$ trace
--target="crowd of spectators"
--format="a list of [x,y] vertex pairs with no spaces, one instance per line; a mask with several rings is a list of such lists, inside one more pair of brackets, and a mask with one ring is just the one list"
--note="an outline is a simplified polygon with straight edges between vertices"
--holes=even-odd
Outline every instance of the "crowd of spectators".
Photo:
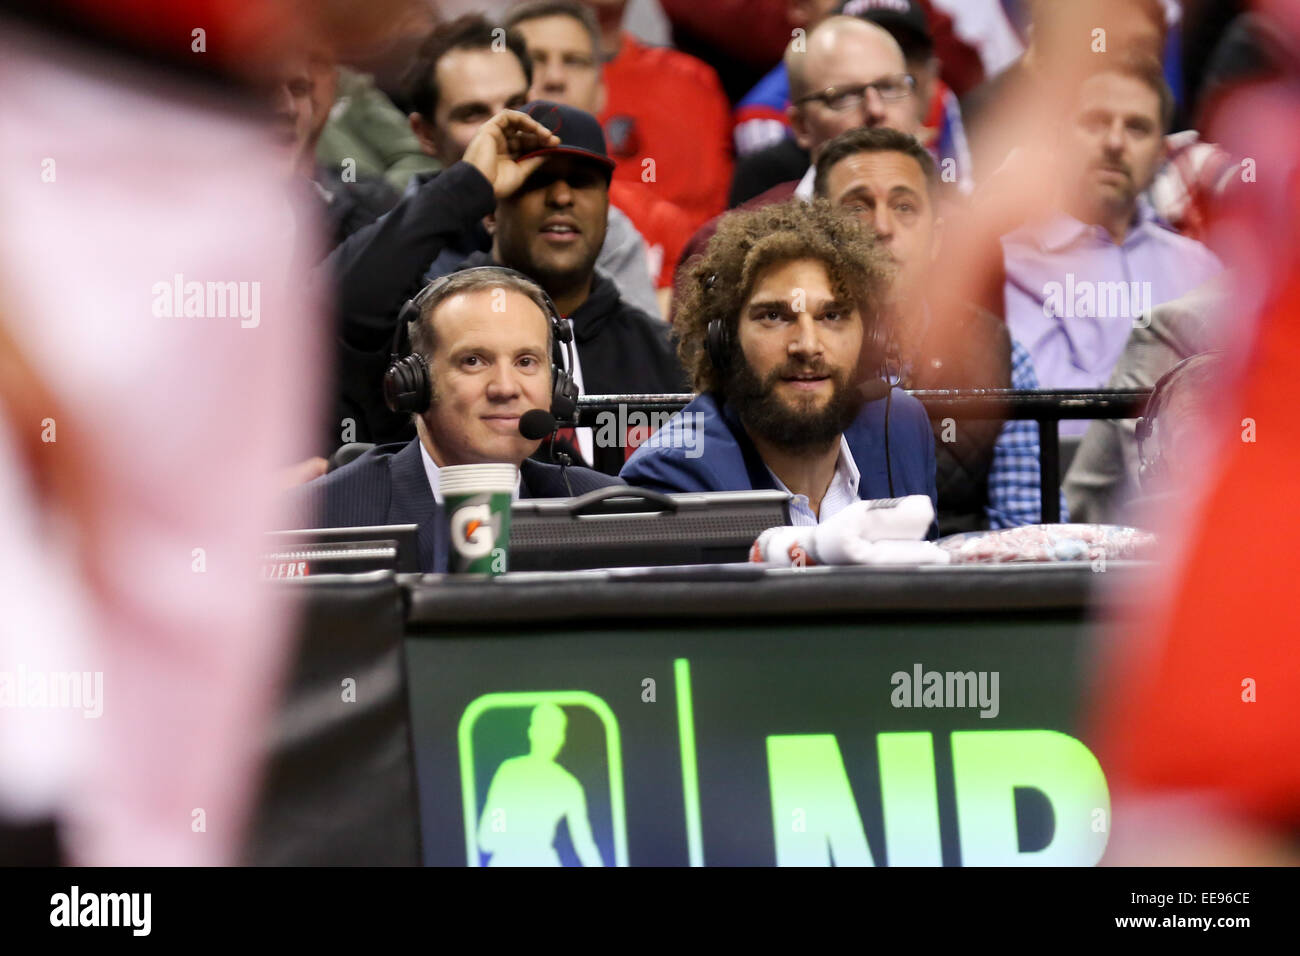
[[[925,0],[812,0],[691,7],[657,0],[529,0],[436,11],[417,41],[389,44],[388,59],[340,63],[319,46],[287,66],[275,102],[289,139],[299,144],[295,170],[320,196],[332,246],[318,268],[334,291],[336,322],[335,402],[322,432],[321,457],[346,444],[414,441],[419,421],[384,404],[383,373],[413,336],[397,322],[401,306],[432,281],[473,266],[504,265],[535,281],[572,325],[573,368],[552,355],[586,394],[675,393],[708,381],[729,434],[744,446],[765,441],[726,397],[729,358],[690,339],[709,324],[681,310],[704,307],[693,284],[727,273],[726,301],[738,310],[763,278],[754,261],[765,231],[800,235],[821,200],[857,225],[883,263],[879,288],[859,303],[866,344],[879,340],[880,357],[856,366],[859,387],[878,376],[903,389],[1105,389],[1122,366],[1124,387],[1147,387],[1186,353],[1133,363],[1156,317],[1163,328],[1190,311],[1164,307],[1216,279],[1224,266],[1203,242],[1206,209],[1236,183],[1237,163],[1192,126],[1200,97],[1237,77],[1259,31],[1233,30],[1219,55],[1194,47],[1203,30],[1177,4],[1099,0],[1078,17],[1037,2],[953,5]],[[940,418],[929,422],[934,444],[919,460],[944,533],[1031,524],[1041,519],[1039,426],[1024,418]],[[1076,489],[1095,482],[1103,431],[1113,433],[1105,492],[1061,494],[1062,521],[1074,505],[1094,521],[1115,521],[1138,488],[1131,427],[1100,422],[1070,481]],[[824,320],[788,296],[780,371],[826,370]],[[836,435],[863,424],[865,447],[889,442],[891,417],[911,414],[904,391],[867,385]],[[1018,143],[1007,120],[1047,87],[1058,97],[1051,130]],[[835,395],[784,394],[778,377],[750,389],[803,414],[797,432],[836,402]],[[547,461],[560,449],[580,464],[596,464],[592,430],[564,428],[534,453]],[[521,112],[557,135],[558,143],[523,157],[517,137],[536,133],[508,118]],[[816,520],[837,461],[833,453],[803,493]],[[995,203],[1023,177],[1051,183],[1036,203]],[[776,216],[748,219],[749,240],[717,243],[730,220],[778,204]],[[1198,349],[1213,347],[1211,297],[1195,296]],[[792,239],[784,263],[819,259],[833,287],[840,267]],[[728,314],[717,322],[732,349],[743,336],[744,319]],[[1066,464],[1089,423],[1065,421]],[[690,365],[697,354],[723,362],[716,381]],[[846,444],[838,467],[845,475],[867,467]],[[984,262],[980,281],[966,281],[962,258]],[[796,459],[821,454],[805,441],[792,446]],[[644,436],[618,436],[628,458]],[[742,349],[737,362],[760,379],[761,371]],[[645,482],[645,459],[622,476]],[[904,463],[886,450],[886,479]],[[777,488],[789,486],[762,455]]]

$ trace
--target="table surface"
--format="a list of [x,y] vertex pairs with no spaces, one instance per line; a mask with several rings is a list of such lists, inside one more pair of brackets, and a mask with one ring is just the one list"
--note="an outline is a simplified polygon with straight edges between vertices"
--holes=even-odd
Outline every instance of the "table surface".
[[1026,613],[1055,611],[1083,615],[1097,596],[1118,590],[1109,586],[1132,575],[1144,562],[1108,562],[1105,572],[1094,572],[1090,563],[935,566],[903,568],[819,567],[798,569],[739,564],[614,569],[572,572],[520,572],[499,576],[399,575],[409,601],[408,626],[416,631],[457,625],[572,620],[635,616],[638,623],[670,619],[842,616],[846,614],[947,614],[966,611]]

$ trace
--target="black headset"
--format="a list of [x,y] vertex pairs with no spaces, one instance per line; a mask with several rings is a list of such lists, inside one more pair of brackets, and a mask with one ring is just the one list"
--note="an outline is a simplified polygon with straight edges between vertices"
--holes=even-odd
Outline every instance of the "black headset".
[[444,289],[454,277],[476,274],[492,275],[498,278],[513,277],[524,280],[537,289],[546,305],[554,343],[552,362],[553,385],[550,412],[559,423],[572,424],[575,419],[579,391],[573,376],[575,365],[572,324],[558,310],[550,296],[531,279],[516,270],[501,266],[480,266],[452,273],[434,280],[403,305],[397,319],[390,355],[390,363],[383,380],[383,391],[386,404],[393,412],[421,414],[431,407],[433,392],[432,376],[425,356],[413,352],[400,355],[402,335],[420,316],[425,303]]
[[[1191,355],[1179,361],[1159,378],[1154,385],[1142,416],[1137,419],[1136,435],[1139,463],[1139,483],[1144,491],[1151,491],[1153,483],[1162,480],[1166,467],[1158,437],[1158,417],[1162,404],[1166,401],[1174,380],[1185,367],[1194,361],[1208,357],[1222,357],[1223,351],[1219,349],[1213,349]],[[1148,457],[1147,450],[1148,443],[1154,444],[1154,453]]]

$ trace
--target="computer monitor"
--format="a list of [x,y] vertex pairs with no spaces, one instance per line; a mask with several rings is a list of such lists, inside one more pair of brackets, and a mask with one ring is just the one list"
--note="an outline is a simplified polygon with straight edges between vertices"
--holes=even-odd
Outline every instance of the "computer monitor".
[[509,562],[511,571],[563,571],[613,567],[727,563],[747,560],[751,545],[765,529],[790,524],[788,495],[777,490],[666,495],[636,487],[606,487],[576,498],[519,500],[512,505]]
[[267,533],[267,546],[262,555],[262,577],[266,580],[324,574],[347,574],[383,570],[418,573],[419,565],[416,524],[298,530]]

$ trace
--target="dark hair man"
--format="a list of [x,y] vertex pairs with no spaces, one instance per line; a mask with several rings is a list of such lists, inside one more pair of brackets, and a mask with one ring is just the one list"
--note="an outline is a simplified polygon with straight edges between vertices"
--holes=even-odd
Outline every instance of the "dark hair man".
[[[934,316],[926,292],[941,245],[943,221],[937,213],[938,174],[932,157],[913,137],[887,128],[852,130],[828,142],[816,164],[816,193],[871,227],[877,244],[894,266],[890,299],[896,325],[904,382],[910,388],[1038,388],[1031,361],[1024,347],[1012,339],[1000,319],[972,306],[953,316]],[[1035,523],[1041,520],[1038,431],[1033,421],[965,420],[946,418],[934,421],[939,524],[941,534]]]
[[417,438],[408,443],[376,446],[349,464],[301,488],[299,502],[313,514],[318,527],[341,527],[417,523],[421,570],[446,572],[449,552],[438,481],[441,466],[501,462],[520,468],[517,497],[561,497],[619,483],[617,479],[581,467],[561,468],[529,459],[540,443],[521,436],[518,421],[527,410],[550,408],[553,382],[551,318],[540,287],[503,269],[473,269],[445,278],[424,300],[408,331],[413,352],[425,357],[431,383],[430,408],[416,417]]
[[[705,255],[693,264],[681,287],[679,352],[700,395],[633,454],[621,474],[628,482],[668,492],[776,489],[791,492],[794,524],[818,524],[856,500],[922,494],[935,500],[933,437],[921,403],[896,389],[888,399],[865,400],[880,372],[879,328],[889,287],[885,259],[862,226],[823,203],[794,201],[725,216]],[[690,442],[673,433],[685,427],[699,431]]]
[[[1062,182],[1062,201],[1057,213],[1046,221],[1029,224],[1002,237],[1006,277],[1005,312],[1009,330],[1027,346],[1042,384],[1050,388],[1101,388],[1108,380],[1135,324],[1155,305],[1179,297],[1221,271],[1222,264],[1206,247],[1165,227],[1143,196],[1164,156],[1164,135],[1172,110],[1172,100],[1158,62],[1153,58],[1099,56],[1094,71],[1082,83],[1074,103],[1068,105],[1057,162]],[[1087,422],[1064,422],[1062,435],[1082,435]]]
[[480,15],[465,15],[435,28],[420,48],[407,73],[408,96],[413,108],[407,119],[425,151],[449,166],[459,160],[482,124],[505,109],[517,109],[527,102],[533,68],[522,39],[515,31],[505,30]]

